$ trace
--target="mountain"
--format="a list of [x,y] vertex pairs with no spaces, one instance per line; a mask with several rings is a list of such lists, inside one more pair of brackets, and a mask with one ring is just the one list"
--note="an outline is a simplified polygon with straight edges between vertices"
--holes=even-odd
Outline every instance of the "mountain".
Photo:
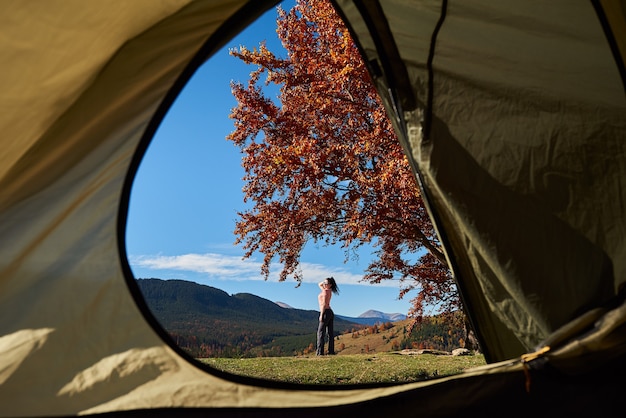
[[369,310],[356,317],[350,317],[338,315],[336,317],[355,323],[363,325],[372,325],[379,324],[387,322],[394,322],[406,320],[408,316],[398,313],[384,313],[379,311],[373,310]]
[[388,321],[392,322],[399,321],[406,319],[407,317],[406,315],[398,313],[384,313],[379,311],[373,310],[369,310],[359,315],[359,318],[378,318],[384,321]]
[[[176,343],[195,357],[226,356],[248,356],[261,354],[266,355],[270,352],[277,354],[300,352],[315,343],[319,312],[282,307],[276,303],[249,293],[240,293],[232,295],[213,287],[183,280],[165,280],[152,278],[135,280],[146,302],[155,318]],[[361,327],[360,323],[337,317],[334,326],[337,334]]]

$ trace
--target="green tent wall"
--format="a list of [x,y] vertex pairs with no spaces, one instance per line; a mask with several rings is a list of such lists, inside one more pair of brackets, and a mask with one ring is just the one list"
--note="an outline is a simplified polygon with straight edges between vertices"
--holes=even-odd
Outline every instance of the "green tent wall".
[[134,174],[158,124],[196,67],[275,2],[234,0],[32,1],[0,1],[0,109],[0,416],[142,415],[225,416],[453,416],[464,414],[524,416],[528,415],[621,416],[624,383],[617,380],[626,370],[626,308],[622,290],[626,275],[626,109],[624,58],[626,47],[626,7],[623,1],[555,0],[551,1],[423,0],[339,1],[335,3],[361,48],[427,200],[470,316],[490,365],[457,376],[398,386],[304,387],[231,376],[201,367],[170,343],[141,300],[126,259],[124,236],[129,196]]

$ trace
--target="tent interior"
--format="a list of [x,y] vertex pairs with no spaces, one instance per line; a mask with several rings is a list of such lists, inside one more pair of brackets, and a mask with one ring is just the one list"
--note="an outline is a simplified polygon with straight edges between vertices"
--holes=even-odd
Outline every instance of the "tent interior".
[[224,44],[278,2],[261,0],[6,1],[0,2],[0,61],[3,67],[0,87],[0,416],[132,415],[137,416],[297,416],[392,415],[402,416],[513,415],[622,416],[626,351],[626,106],[624,58],[626,54],[626,3],[619,0],[500,0],[338,0],[333,2],[359,45],[425,197],[467,311],[489,364],[458,375],[408,384],[367,387],[305,387],[232,376],[199,365],[170,343],[142,301],[126,257],[124,238],[130,192],[135,173],[161,120],[195,70]]

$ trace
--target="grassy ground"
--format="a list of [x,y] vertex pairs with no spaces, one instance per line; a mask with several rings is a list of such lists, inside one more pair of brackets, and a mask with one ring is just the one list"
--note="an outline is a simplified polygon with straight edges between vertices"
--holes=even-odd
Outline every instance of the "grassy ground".
[[358,384],[381,383],[403,383],[412,382],[459,373],[465,369],[484,365],[485,361],[482,355],[459,356],[426,354],[412,355],[405,355],[394,352],[371,354],[360,354],[333,356],[268,357],[235,359],[231,358],[219,358],[201,359],[201,361],[217,369],[240,375],[300,384]]

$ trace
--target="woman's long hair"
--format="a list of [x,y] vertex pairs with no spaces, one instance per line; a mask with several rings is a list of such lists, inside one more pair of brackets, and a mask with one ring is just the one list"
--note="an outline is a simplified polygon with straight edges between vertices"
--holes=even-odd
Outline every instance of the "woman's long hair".
[[325,279],[328,283],[330,286],[331,291],[336,294],[339,294],[339,289],[334,278],[333,277],[329,277]]

